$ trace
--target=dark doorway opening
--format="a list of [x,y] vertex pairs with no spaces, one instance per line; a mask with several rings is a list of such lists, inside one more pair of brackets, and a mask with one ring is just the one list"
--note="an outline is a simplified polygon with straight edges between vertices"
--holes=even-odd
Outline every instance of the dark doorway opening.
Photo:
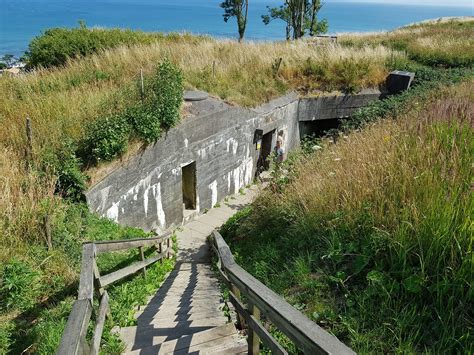
[[329,133],[339,128],[342,122],[338,119],[327,119],[329,120],[305,121],[299,122],[299,127],[300,137],[304,138],[308,136],[311,136],[315,138],[320,138],[325,136]]
[[267,133],[262,136],[261,144],[257,166],[257,173],[261,172],[268,169],[270,164],[270,158],[269,158],[272,152],[272,148],[273,138],[275,130],[274,130]]
[[196,210],[196,195],[197,197],[196,188],[196,161],[182,167],[182,186],[183,204],[185,210]]

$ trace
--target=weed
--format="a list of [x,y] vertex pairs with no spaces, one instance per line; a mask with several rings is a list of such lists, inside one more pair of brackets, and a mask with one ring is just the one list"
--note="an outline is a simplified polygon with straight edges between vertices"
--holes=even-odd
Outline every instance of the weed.
[[0,275],[0,306],[0,310],[10,310],[12,309],[25,310],[31,307],[35,302],[39,291],[38,278],[39,275],[26,263],[16,259],[12,259],[10,262],[3,266]]

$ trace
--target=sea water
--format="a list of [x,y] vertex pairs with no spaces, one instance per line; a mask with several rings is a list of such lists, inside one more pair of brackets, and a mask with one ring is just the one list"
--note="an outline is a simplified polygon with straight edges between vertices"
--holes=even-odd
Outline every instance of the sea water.
[[[78,27],[78,20],[84,20],[89,27],[116,27],[154,31],[184,31],[221,37],[235,38],[237,34],[235,18],[225,23],[222,16],[223,11],[219,6],[220,0],[38,0],[0,0],[0,55],[8,53],[19,56],[26,50],[30,40],[41,33],[44,29],[54,27]],[[351,32],[361,32],[389,30],[418,21],[448,16],[473,16],[473,8],[465,6],[438,6],[402,5],[382,3],[361,3],[326,0],[319,17],[328,19],[330,33]],[[250,0],[249,15],[246,38],[256,40],[268,40],[283,39],[285,35],[285,24],[280,21],[274,21],[267,26],[262,23],[261,16],[267,12],[266,6],[279,6],[283,0]]]

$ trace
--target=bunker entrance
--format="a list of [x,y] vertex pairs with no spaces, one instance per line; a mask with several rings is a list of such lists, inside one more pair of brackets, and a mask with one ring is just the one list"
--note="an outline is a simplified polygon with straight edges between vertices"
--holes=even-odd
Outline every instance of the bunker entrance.
[[260,151],[259,157],[257,165],[257,172],[260,172],[268,169],[270,164],[270,157],[272,150],[272,146],[273,138],[275,130],[274,130],[267,133],[262,136]]
[[185,210],[196,210],[196,195],[197,197],[196,189],[196,161],[182,167],[182,187],[183,205]]

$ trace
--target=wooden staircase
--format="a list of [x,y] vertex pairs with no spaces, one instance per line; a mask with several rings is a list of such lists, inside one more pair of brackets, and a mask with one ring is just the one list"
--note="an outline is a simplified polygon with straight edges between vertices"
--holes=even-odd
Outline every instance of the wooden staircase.
[[[216,208],[188,223],[176,233],[179,245],[178,261],[174,269],[154,296],[150,297],[147,303],[136,312],[137,326],[119,328],[118,332],[126,344],[125,354],[240,354],[244,353],[259,354],[261,342],[274,354],[286,355],[288,353],[269,330],[271,325],[289,338],[298,350],[306,354],[322,354],[353,355],[353,351],[335,337],[317,325],[238,265],[224,239],[215,229],[251,201],[258,191],[254,189],[249,189],[243,194],[236,195],[228,205]],[[170,257],[173,253],[170,234],[151,238],[87,243],[83,247],[81,272],[78,295],[70,314],[56,354],[63,355],[95,355],[99,353],[105,319],[109,314],[109,297],[105,287],[140,271],[145,272],[148,265]],[[96,264],[97,254],[130,249],[140,249],[141,260],[107,275],[101,275]],[[223,312],[224,305],[218,280],[211,269],[209,245],[205,242],[211,234],[210,245],[218,260],[217,269],[220,279],[227,288],[232,308],[229,313],[235,316],[240,329],[246,329],[247,336],[243,338]],[[95,323],[92,341],[87,340],[91,323]],[[152,248],[155,252],[145,258],[144,248]],[[98,297],[98,307],[94,301]]]
[[125,354],[158,354],[179,353],[234,354],[247,353],[247,341],[239,335],[235,327],[224,314],[223,310],[224,304],[220,291],[219,285],[209,264],[189,263],[179,263],[153,297],[136,314],[137,326],[119,328],[119,333],[126,345]]

